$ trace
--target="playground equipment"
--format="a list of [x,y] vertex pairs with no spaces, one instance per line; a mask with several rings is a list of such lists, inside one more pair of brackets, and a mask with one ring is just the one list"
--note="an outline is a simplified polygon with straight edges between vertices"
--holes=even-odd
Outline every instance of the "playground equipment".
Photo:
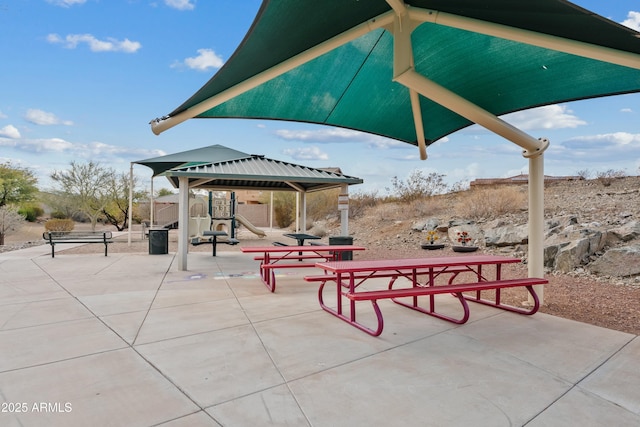
[[210,230],[211,224],[211,217],[207,212],[207,203],[203,196],[198,196],[189,199],[189,215],[188,232],[189,238],[200,237],[202,236],[204,231]]
[[237,244],[236,233],[236,221],[245,226],[248,230],[262,238],[266,237],[266,233],[256,227],[242,215],[236,214],[236,204],[235,193],[232,192],[230,201],[225,198],[213,198],[210,192],[207,202],[203,196],[197,196],[190,201],[189,236],[193,245],[208,243],[212,240],[208,237],[204,237],[204,231],[222,231],[227,233],[228,237],[221,236],[218,240],[219,243]]
[[238,222],[245,226],[248,230],[262,238],[262,237],[266,237],[266,233],[264,231],[257,228],[243,216],[239,214],[236,214],[235,217]]

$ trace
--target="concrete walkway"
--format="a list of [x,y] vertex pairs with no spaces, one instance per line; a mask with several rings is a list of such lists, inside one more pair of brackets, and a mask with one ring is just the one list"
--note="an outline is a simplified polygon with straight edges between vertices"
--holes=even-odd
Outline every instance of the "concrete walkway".
[[0,426],[395,426],[640,426],[640,340],[635,336],[542,314],[527,317],[473,304],[470,322],[459,326],[408,310],[387,301],[381,302],[386,324],[382,336],[373,338],[320,310],[315,287],[301,280],[310,270],[290,270],[278,280],[277,292],[270,295],[257,277],[257,263],[248,255],[220,250],[214,259],[209,252],[189,253],[189,272],[178,271],[174,255],[110,254],[65,255],[62,249],[52,259],[48,245],[0,254]]

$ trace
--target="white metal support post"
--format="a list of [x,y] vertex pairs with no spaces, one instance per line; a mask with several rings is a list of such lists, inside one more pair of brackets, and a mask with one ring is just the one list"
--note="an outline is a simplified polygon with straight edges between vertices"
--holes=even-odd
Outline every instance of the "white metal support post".
[[[341,219],[341,235],[343,236],[347,236],[349,235],[348,224],[349,213],[348,208],[348,204],[346,209],[340,211]],[[347,195],[348,197],[348,185],[344,184],[342,185],[341,186],[341,194],[343,195]]]
[[188,219],[189,205],[188,177],[179,176],[179,215],[178,222],[179,220],[178,247],[178,270],[186,272],[187,268]]
[[131,246],[132,240],[131,236],[132,230],[132,220],[133,200],[132,202],[133,194],[133,164],[131,161],[130,165],[129,184],[129,194],[128,217],[128,235],[127,240],[128,246]]
[[[529,158],[529,199],[528,204],[529,208],[528,219],[528,277],[544,277],[544,156],[542,153]],[[535,285],[534,289],[539,298],[540,304],[543,305],[543,285]],[[529,296],[529,304],[533,304],[533,298]]]
[[307,208],[307,193],[302,191],[301,196],[301,232],[306,234],[307,230],[306,218]]

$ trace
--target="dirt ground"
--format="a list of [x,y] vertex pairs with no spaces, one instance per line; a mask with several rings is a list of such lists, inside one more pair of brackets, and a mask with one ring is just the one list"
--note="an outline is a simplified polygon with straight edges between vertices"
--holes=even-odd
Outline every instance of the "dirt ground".
[[[613,279],[602,280],[596,277],[582,274],[547,274],[550,284],[544,287],[544,305],[540,311],[548,314],[634,334],[640,335],[640,286],[628,285]],[[32,244],[43,244],[42,236],[43,225],[29,223],[19,232],[7,236],[6,245],[0,249],[9,250]],[[227,251],[240,252],[240,246],[270,245],[273,240],[288,241],[281,235],[289,230],[270,231],[267,237],[261,239],[246,230],[240,230],[238,234],[240,245],[233,246],[224,244],[218,245],[217,251]],[[140,230],[132,231],[132,244],[128,244],[127,235],[119,236],[109,248],[109,253],[148,253],[149,245],[148,240],[143,239]],[[394,257],[402,258],[451,255],[456,254],[447,248],[437,251],[425,251],[415,244],[394,245],[392,252]],[[354,241],[354,243],[367,247],[368,250],[354,253],[354,259],[374,259],[384,257],[389,257],[390,249],[379,245],[369,245],[364,241]],[[73,254],[80,253],[102,254],[104,249],[102,245],[89,244],[81,247],[65,249],[62,245],[55,249],[57,253]],[[503,272],[503,277],[521,277],[527,274],[527,265],[509,265]],[[518,291],[503,292],[503,300],[517,306],[526,300],[526,295]],[[169,253],[177,252],[177,236],[175,230],[169,233]],[[189,252],[211,252],[211,246],[207,244],[196,246],[189,245]],[[87,224],[79,224],[77,229],[87,228]]]

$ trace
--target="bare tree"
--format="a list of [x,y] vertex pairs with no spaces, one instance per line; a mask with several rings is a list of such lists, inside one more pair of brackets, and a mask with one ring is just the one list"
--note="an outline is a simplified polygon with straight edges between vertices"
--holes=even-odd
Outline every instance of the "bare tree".
[[91,222],[92,230],[95,230],[96,223],[103,214],[104,209],[109,202],[109,180],[113,174],[112,170],[102,167],[99,163],[91,161],[86,164],[82,164],[71,161],[71,169],[64,171],[54,171],[51,175],[52,180],[59,185],[64,196],[68,197],[76,210],[83,213],[88,216]]
[[[104,208],[102,212],[105,217],[107,222],[115,226],[119,232],[128,228],[129,199],[130,178],[128,174],[124,173],[119,174],[112,170],[107,181],[107,195],[109,199],[109,203]],[[135,190],[139,180],[134,175],[132,184],[133,188],[133,203],[136,203],[147,195],[143,192]]]
[[25,222],[25,216],[18,213],[18,208],[14,206],[8,205],[0,206],[0,246],[5,244],[5,237],[9,232],[14,231],[21,225]]

